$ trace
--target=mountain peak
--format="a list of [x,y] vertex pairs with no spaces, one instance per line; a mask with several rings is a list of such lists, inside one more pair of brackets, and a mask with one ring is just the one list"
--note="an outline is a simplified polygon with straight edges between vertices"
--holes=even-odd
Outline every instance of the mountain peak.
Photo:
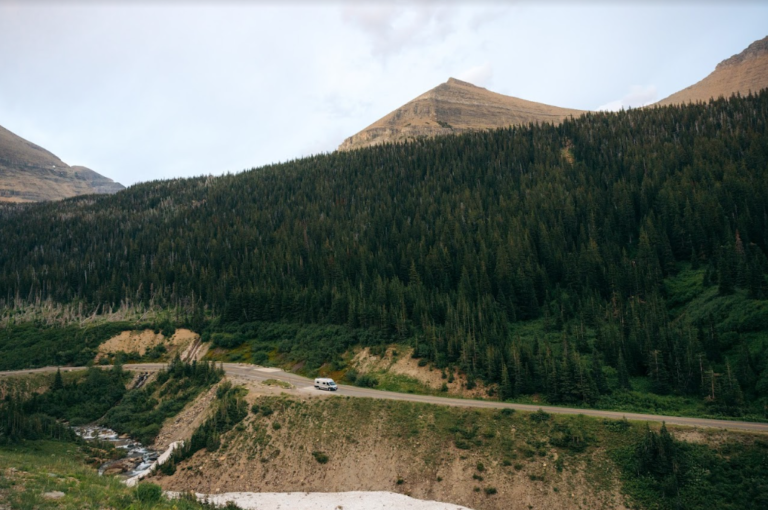
[[471,87],[485,90],[487,90],[482,87],[480,87],[471,83],[464,81],[451,77],[449,77],[449,78],[445,84],[448,85],[454,85],[458,86]]
[[567,117],[581,115],[583,111],[556,107],[499,94],[455,78],[449,78],[446,82],[422,94],[344,141],[338,149],[342,151],[394,142],[402,142],[418,138],[527,124],[548,122],[558,124]]

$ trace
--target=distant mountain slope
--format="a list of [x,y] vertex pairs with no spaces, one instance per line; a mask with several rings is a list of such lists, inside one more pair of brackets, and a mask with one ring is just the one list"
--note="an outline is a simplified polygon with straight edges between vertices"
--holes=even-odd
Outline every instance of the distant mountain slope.
[[377,121],[360,132],[346,139],[338,149],[343,151],[390,142],[404,141],[413,138],[520,125],[531,123],[551,122],[556,124],[571,116],[578,116],[585,112],[578,110],[561,108],[495,93],[469,83],[451,78],[448,81],[423,94]]
[[666,105],[702,101],[707,101],[711,98],[728,97],[736,93],[747,95],[750,91],[754,93],[768,87],[768,36],[753,43],[742,52],[727,59],[718,64],[715,71],[699,82],[676,93],[656,103],[658,105]]
[[79,166],[70,167],[56,156],[43,148],[20,137],[0,125],[0,202],[32,202],[61,199],[79,195],[98,193],[114,193],[125,188],[122,185],[87,168]]

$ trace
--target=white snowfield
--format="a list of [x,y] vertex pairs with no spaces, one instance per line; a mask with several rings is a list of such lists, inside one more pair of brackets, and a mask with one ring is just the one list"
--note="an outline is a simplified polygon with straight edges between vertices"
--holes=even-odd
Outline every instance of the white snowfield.
[[[374,492],[355,491],[351,492],[325,493],[312,492],[270,493],[236,492],[206,495],[207,494],[195,494],[200,501],[207,501],[218,506],[224,506],[228,502],[232,502],[246,510],[472,510],[467,507],[441,502],[420,500],[399,494],[388,492]],[[169,497],[177,497],[180,493],[168,492]]]

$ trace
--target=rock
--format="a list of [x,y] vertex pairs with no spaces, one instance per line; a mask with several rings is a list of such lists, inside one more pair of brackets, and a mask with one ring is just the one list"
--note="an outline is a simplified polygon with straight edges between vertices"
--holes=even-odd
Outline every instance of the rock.
[[60,499],[64,497],[65,497],[65,493],[64,493],[60,491],[53,491],[49,492],[43,493],[43,497],[46,499]]
[[141,461],[141,458],[128,458],[117,461],[105,468],[103,474],[106,475],[114,475],[124,473],[131,471],[136,468]]

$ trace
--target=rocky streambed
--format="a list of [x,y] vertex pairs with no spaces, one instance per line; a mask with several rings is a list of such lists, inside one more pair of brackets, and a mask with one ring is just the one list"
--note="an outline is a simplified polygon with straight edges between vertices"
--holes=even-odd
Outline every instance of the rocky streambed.
[[126,454],[121,458],[107,461],[98,468],[99,475],[115,475],[127,481],[134,478],[140,478],[148,474],[159,457],[160,453],[137,442],[125,435],[120,435],[113,430],[104,427],[93,425],[73,427],[76,434],[87,441],[101,441],[113,444],[116,448],[125,450]]

